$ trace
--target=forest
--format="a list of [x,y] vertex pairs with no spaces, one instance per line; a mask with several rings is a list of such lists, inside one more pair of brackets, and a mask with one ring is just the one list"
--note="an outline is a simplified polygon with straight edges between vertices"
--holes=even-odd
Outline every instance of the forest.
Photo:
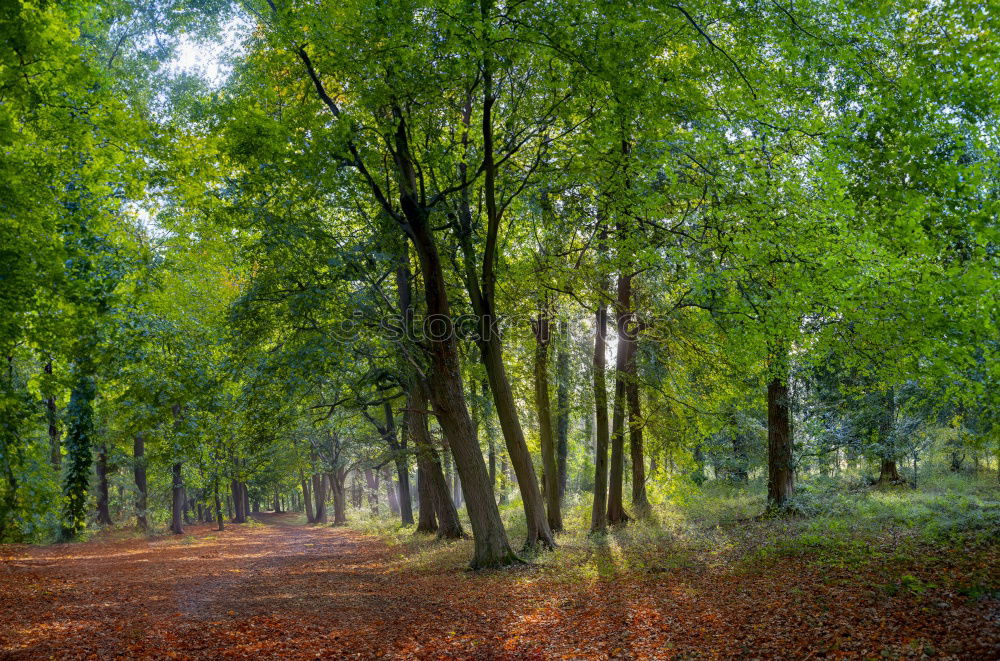
[[0,658],[1000,658],[1000,4],[967,0],[653,0],[0,0]]

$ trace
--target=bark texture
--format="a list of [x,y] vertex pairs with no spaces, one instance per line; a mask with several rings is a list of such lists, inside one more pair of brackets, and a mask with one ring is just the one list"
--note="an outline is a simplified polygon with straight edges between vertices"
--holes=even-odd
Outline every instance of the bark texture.
[[[50,447],[49,446],[50,462],[53,468],[57,472],[61,470],[61,444],[60,433],[58,425],[58,417],[55,396],[51,394],[44,398],[45,403],[47,427]],[[52,375],[52,363],[50,359],[46,364],[44,370],[46,375]]]
[[[413,242],[421,265],[428,318],[442,326],[431,338],[431,373],[428,380],[430,400],[435,414],[449,442],[462,481],[466,504],[473,530],[474,550],[471,568],[481,568],[503,566],[519,561],[510,546],[489,483],[487,470],[475,436],[462,385],[460,364],[441,263],[424,216],[404,194],[403,209],[412,207],[407,217],[412,216]],[[400,133],[406,133],[400,121]]]
[[888,388],[883,395],[883,413],[879,428],[879,439],[881,448],[880,469],[878,484],[882,486],[901,484],[903,481],[898,471],[897,462],[895,436],[896,409],[895,402],[895,393],[893,388]]
[[303,500],[308,524],[316,523],[315,518],[311,486],[310,481],[300,474],[300,478],[302,483]]
[[768,505],[770,509],[783,508],[794,489],[794,476],[792,458],[792,435],[787,372],[783,372],[768,383],[767,390],[768,420]]
[[592,510],[591,533],[603,533],[607,527],[609,426],[607,407],[606,358],[607,308],[602,299],[596,313],[593,370],[595,414],[595,471],[594,498]]
[[550,530],[554,532],[563,530],[560,507],[559,478],[555,442],[552,425],[548,372],[548,350],[550,343],[550,323],[547,311],[543,309],[532,325],[535,337],[534,378],[535,402],[538,420],[543,469],[544,490],[547,512],[547,520]]
[[434,495],[431,487],[424,461],[418,455],[417,468],[418,512],[418,519],[416,532],[428,534],[436,532],[438,526],[435,511]]
[[631,363],[629,367],[629,380],[626,384],[626,397],[628,408],[628,422],[632,468],[632,507],[637,516],[649,514],[650,508],[646,487],[645,457],[640,396],[637,379],[636,360],[636,352],[637,346],[634,346],[631,355]]
[[183,534],[184,486],[182,476],[182,466],[180,462],[175,462],[172,467],[172,513],[170,530],[175,534]]
[[133,440],[133,476],[136,487],[136,499],[135,503],[137,528],[142,531],[148,530],[147,509],[147,471],[145,453],[145,440],[143,434],[137,433]]
[[[416,382],[411,388],[407,411],[407,423],[418,454],[418,463],[426,480],[427,501],[437,522],[436,532],[439,538],[456,539],[464,536],[463,532],[438,455],[432,443],[428,428],[426,411],[427,399],[424,386]],[[422,494],[421,499],[421,511],[424,507]]]
[[342,467],[330,473],[327,477],[332,492],[334,504],[334,519],[333,526],[339,526],[346,525],[347,521],[346,516],[346,483],[347,469]]
[[328,523],[328,516],[326,503],[327,499],[327,476],[322,473],[313,474],[313,491],[315,502],[314,512],[315,516],[314,522],[320,524],[324,524]]
[[556,433],[557,439],[556,444],[559,491],[560,500],[564,499],[566,488],[567,476],[569,413],[569,393],[570,377],[569,344],[570,339],[568,322],[563,320],[559,322],[556,361],[557,389]]
[[631,277],[625,273],[619,275],[618,284],[617,313],[617,341],[615,383],[611,437],[611,456],[609,470],[609,480],[607,518],[609,525],[621,525],[627,523],[629,518],[625,511],[623,502],[624,480],[625,393],[627,374],[627,367],[631,359],[634,343],[629,336],[627,328],[631,314]]

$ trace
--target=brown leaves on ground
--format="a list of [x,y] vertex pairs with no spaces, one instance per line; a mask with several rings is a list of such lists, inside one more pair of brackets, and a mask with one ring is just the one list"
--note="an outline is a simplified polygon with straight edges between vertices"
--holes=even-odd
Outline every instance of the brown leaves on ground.
[[[229,526],[221,534],[206,526],[191,527],[188,535],[39,547],[5,547],[0,554],[0,657],[20,659],[55,658],[368,658],[376,656],[438,658],[919,658],[923,656],[977,659],[1000,658],[1000,625],[996,601],[937,590],[886,592],[887,577],[872,570],[821,570],[802,560],[780,560],[740,572],[700,565],[573,581],[536,567],[476,574],[457,568],[417,569],[394,548],[350,530],[289,525],[289,517],[265,516],[265,526]],[[935,571],[962,573],[961,559],[944,559]]]

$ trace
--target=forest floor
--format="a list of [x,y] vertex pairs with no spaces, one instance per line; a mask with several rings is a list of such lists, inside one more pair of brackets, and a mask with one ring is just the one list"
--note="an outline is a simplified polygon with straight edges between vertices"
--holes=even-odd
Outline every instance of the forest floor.
[[[580,546],[571,537],[546,559],[518,569],[474,573],[463,570],[470,542],[397,544],[351,529],[302,525],[298,516],[265,514],[252,524],[228,525],[222,533],[207,525],[190,526],[187,534],[115,539],[115,534],[85,542],[40,547],[0,546],[0,659],[127,658],[574,658],[1000,658],[999,542],[993,538],[960,550],[916,545],[836,547],[834,555],[817,539],[809,547],[778,545],[779,552],[745,554],[708,547],[696,552],[648,551],[646,563],[627,558],[613,540]],[[751,545],[754,523],[739,527]]]

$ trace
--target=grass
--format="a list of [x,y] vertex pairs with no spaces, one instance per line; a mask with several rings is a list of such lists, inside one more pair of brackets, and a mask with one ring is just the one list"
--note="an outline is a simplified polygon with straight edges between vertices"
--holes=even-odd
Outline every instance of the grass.
[[[1000,544],[1000,490],[995,477],[943,473],[926,476],[918,488],[875,489],[858,479],[811,478],[800,481],[787,517],[761,518],[765,505],[765,486],[757,481],[741,486],[713,480],[700,486],[684,483],[652,491],[652,516],[599,536],[589,535],[591,498],[574,495],[564,504],[563,515],[566,531],[557,536],[559,547],[552,553],[526,554],[536,572],[544,572],[560,580],[575,581],[608,578],[627,572],[658,573],[699,567],[744,571],[792,557],[833,569],[849,569],[886,561],[902,567],[921,564],[927,555],[957,548],[966,553]],[[438,542],[431,536],[418,536],[389,517],[356,511],[349,515],[351,528],[377,536],[400,549],[401,562],[416,570],[463,568],[472,552],[470,541]],[[519,501],[500,508],[512,543],[517,549],[526,535]],[[911,579],[897,579],[898,588],[917,593],[927,580],[912,573]],[[972,593],[990,594],[997,588],[995,577],[986,576],[982,585],[965,586]]]

